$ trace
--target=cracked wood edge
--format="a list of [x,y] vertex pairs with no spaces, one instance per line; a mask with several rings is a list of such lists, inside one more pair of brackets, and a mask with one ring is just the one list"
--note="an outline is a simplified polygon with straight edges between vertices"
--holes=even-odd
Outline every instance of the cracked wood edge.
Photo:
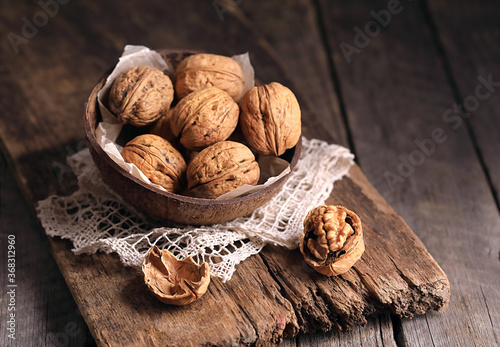
[[402,219],[385,203],[363,175],[359,167],[355,166],[351,169],[349,177],[337,182],[327,204],[340,204],[357,213],[362,221],[366,246],[365,252],[361,258],[348,273],[337,277],[327,277],[316,273],[306,264],[298,249],[292,252],[278,247],[267,247],[260,253],[280,287],[284,297],[292,303],[301,331],[310,332],[317,330],[350,330],[353,326],[366,324],[366,317],[376,314],[389,313],[404,317],[411,317],[422,314],[429,310],[443,311],[447,307],[450,297],[450,287],[446,275],[420,241]]

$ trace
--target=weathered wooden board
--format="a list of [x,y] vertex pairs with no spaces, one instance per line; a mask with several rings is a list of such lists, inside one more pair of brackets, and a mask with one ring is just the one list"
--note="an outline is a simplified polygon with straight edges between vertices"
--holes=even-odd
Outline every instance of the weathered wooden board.
[[54,255],[98,344],[130,346],[141,344],[166,345],[224,345],[248,343],[266,344],[279,342],[283,334],[294,335],[299,332],[312,332],[318,330],[345,330],[366,322],[366,316],[383,313],[391,313],[406,317],[421,314],[428,310],[445,308],[449,299],[449,286],[446,276],[425,249],[423,245],[405,224],[383,200],[364,177],[359,168],[353,167],[350,177],[338,182],[330,203],[341,203],[358,212],[363,221],[367,248],[362,258],[350,272],[338,278],[328,278],[312,271],[304,262],[300,252],[269,246],[258,256],[254,256],[239,265],[233,278],[225,284],[215,278],[203,298],[186,307],[171,307],[160,303],[147,292],[137,269],[124,268],[115,256],[102,254],[74,256],[67,242],[55,239],[50,240]]
[[[12,347],[39,346],[85,346],[90,347],[89,342],[94,341],[88,328],[50,252],[48,241],[37,220],[28,206],[8,168],[5,157],[0,151],[0,257],[2,265],[0,269],[0,278],[4,287],[0,299],[0,312],[2,330],[0,334],[0,345]],[[7,276],[7,243],[9,235],[13,235],[15,239],[15,266],[15,294],[13,302],[7,293]],[[11,319],[10,313],[14,313],[14,330],[6,330],[11,327],[6,321]],[[14,340],[8,335],[16,336]]]
[[450,122],[453,127],[467,127],[476,146],[481,161],[485,168],[485,175],[492,186],[492,190],[496,197],[497,207],[500,200],[500,162],[498,154],[500,150],[500,120],[498,115],[500,107],[500,67],[498,63],[500,34],[500,8],[497,2],[491,0],[478,2],[468,1],[451,2],[443,1],[429,1],[429,14],[436,27],[436,39],[442,47],[456,103],[459,111],[452,107],[453,115],[450,115]]
[[[444,315],[429,314],[415,319],[402,321],[402,342],[408,345],[448,345],[452,346],[477,344],[487,346],[498,344],[500,333],[497,321],[500,283],[498,255],[500,247],[500,219],[479,155],[485,149],[486,166],[493,172],[499,158],[494,145],[484,143],[499,129],[494,125],[473,126],[474,132],[483,138],[478,150],[465,121],[458,127],[446,117],[458,101],[451,79],[461,80],[467,77],[467,82],[461,82],[461,99],[473,94],[478,84],[477,77],[481,72],[486,76],[498,60],[490,43],[500,24],[492,12],[498,13],[498,7],[464,1],[459,4],[440,5],[429,2],[431,8],[438,9],[434,17],[438,18],[446,47],[460,45],[449,51],[448,58],[443,55],[425,3],[400,1],[386,26],[363,42],[358,30],[365,31],[375,19],[372,14],[388,13],[388,1],[370,1],[341,3],[321,1],[321,11],[341,84],[345,108],[360,164],[369,179],[395,209],[409,224],[448,274],[452,289],[450,307]],[[493,110],[498,95],[492,94],[471,117],[471,125],[481,121],[487,124],[498,118]],[[354,46],[357,36],[359,49],[347,60],[340,47],[343,42]],[[456,62],[477,61],[476,72],[469,66]],[[436,131],[444,134],[438,141],[430,140]],[[445,67],[450,64],[456,66],[451,77]],[[428,148],[425,155],[421,147],[424,140]],[[474,31],[476,27],[483,28],[483,35]],[[488,24],[480,25],[483,15]],[[493,150],[494,157],[486,154]],[[486,63],[481,68],[480,59]]]

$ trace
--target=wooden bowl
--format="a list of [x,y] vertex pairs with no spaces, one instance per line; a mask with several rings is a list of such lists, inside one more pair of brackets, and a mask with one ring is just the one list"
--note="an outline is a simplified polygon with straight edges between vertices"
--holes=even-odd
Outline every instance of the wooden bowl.
[[[90,151],[96,165],[106,182],[126,201],[141,211],[154,218],[161,220],[185,224],[200,225],[205,225],[223,222],[247,215],[271,199],[282,187],[288,178],[289,174],[260,191],[243,196],[226,200],[218,200],[195,198],[162,191],[138,179],[123,169],[108,156],[97,142],[95,131],[98,123],[102,120],[97,100],[97,94],[104,85],[107,77],[112,71],[108,71],[94,87],[89,97],[85,108],[84,119],[84,127],[87,138],[90,144]],[[165,60],[175,68],[182,59],[197,52],[181,50],[158,50]],[[296,146],[288,151],[281,157],[289,162],[291,170],[296,166],[301,150],[301,139]]]

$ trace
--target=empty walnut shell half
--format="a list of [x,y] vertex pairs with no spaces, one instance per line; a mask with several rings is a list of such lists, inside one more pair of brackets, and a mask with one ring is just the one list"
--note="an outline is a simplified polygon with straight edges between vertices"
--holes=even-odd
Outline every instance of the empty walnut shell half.
[[155,297],[163,303],[175,305],[186,305],[198,299],[205,293],[210,282],[210,275],[208,263],[204,263],[199,265],[190,257],[183,260],[178,260],[173,254],[166,250],[160,250],[157,246],[153,246],[147,253],[143,261],[142,268],[146,285]]
[[121,153],[125,162],[135,164],[150,181],[163,187],[169,192],[176,192],[180,190],[182,185],[184,176],[187,166],[185,161],[179,151],[174,148],[167,140],[159,136],[151,134],[145,134],[136,137],[127,143]]
[[254,155],[249,148],[240,143],[231,141],[222,141],[206,148],[196,155],[188,166],[187,175],[189,193],[196,197],[212,199],[216,198],[244,184],[257,185],[260,175],[260,169]]
[[169,108],[173,100],[174,92],[172,83],[169,77],[158,69],[146,65],[131,68],[125,71],[116,78],[112,85],[109,95],[109,106],[111,110],[123,124],[130,124],[137,127],[141,127],[154,122],[162,116]]
[[327,276],[335,276],[346,272],[359,260],[365,249],[361,222],[358,216],[353,212],[342,206],[324,205],[312,209],[308,214],[304,222],[304,229],[300,239],[299,248],[306,262],[318,272]]
[[244,81],[243,72],[239,64],[231,58],[219,55],[211,54],[195,54],[184,59],[178,66],[175,73],[176,79],[176,93],[178,98],[181,99],[190,93],[194,91],[214,86],[225,91],[232,97],[234,101],[239,101],[244,88]]
[[190,150],[197,150],[205,148],[217,142],[225,140],[232,134],[238,124],[239,108],[236,102],[234,102],[230,95],[217,87],[208,88],[196,91],[188,95],[179,102],[173,110],[170,119],[171,129],[174,135],[179,137],[180,143],[186,148]]
[[287,88],[276,82],[267,85],[254,87],[246,92],[241,101],[240,125],[246,140],[251,148],[259,154],[281,156],[286,150],[295,146],[299,139],[301,134],[301,113],[299,104],[294,94]]

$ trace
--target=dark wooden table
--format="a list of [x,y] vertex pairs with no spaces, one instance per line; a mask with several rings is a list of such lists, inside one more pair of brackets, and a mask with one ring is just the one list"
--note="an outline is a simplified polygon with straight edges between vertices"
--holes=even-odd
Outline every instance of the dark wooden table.
[[[0,159],[1,319],[0,344],[8,346],[87,346],[95,343],[53,259],[44,233],[34,216],[33,203],[53,193],[64,194],[75,189],[75,180],[65,163],[65,157],[85,146],[81,122],[83,104],[94,83],[116,60],[126,43],[142,44],[152,48],[182,48],[197,49],[228,55],[249,51],[257,74],[264,82],[281,81],[297,94],[303,111],[305,135],[348,146],[356,155],[357,161],[366,176],[386,200],[405,219],[449,277],[452,295],[447,312],[431,312],[410,320],[387,315],[372,318],[367,325],[348,332],[307,334],[283,341],[283,345],[492,346],[500,344],[500,157],[500,7],[496,1],[319,1],[296,0],[284,2],[244,1],[126,1],[87,2],[46,0],[25,2],[1,1],[0,132],[3,154]],[[10,339],[4,323],[9,320],[6,258],[9,235],[16,235],[17,324],[15,340]]]

